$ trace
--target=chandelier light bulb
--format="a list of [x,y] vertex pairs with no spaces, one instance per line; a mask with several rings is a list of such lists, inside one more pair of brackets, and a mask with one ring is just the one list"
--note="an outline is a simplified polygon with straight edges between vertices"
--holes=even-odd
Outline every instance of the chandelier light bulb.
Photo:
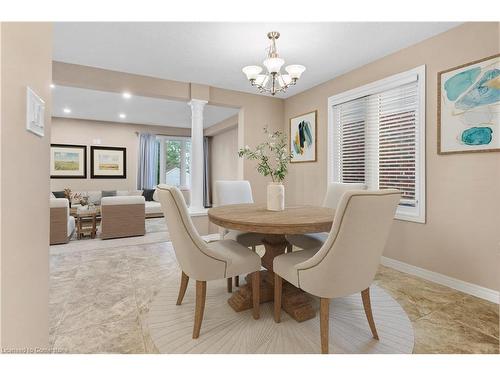
[[285,68],[285,69],[289,74],[292,79],[298,79],[302,76],[300,75],[307,69],[302,65],[290,65]]
[[287,74],[283,74],[278,77],[278,82],[281,87],[286,87],[291,84],[292,80],[291,76]]
[[262,70],[262,67],[253,65],[255,66],[247,66],[242,69],[243,72],[246,76],[248,80],[255,80],[259,74]]
[[276,57],[270,57],[272,58],[267,58],[263,63],[266,67],[269,73],[278,73],[283,65],[284,64],[284,60],[280,58]]

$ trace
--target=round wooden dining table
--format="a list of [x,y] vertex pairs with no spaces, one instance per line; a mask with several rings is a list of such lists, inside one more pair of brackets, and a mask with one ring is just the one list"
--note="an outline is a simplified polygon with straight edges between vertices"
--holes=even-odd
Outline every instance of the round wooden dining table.
[[[235,204],[216,207],[208,210],[209,220],[220,227],[245,232],[250,232],[262,234],[262,242],[265,248],[265,253],[262,258],[262,264],[267,271],[261,271],[261,288],[260,293],[261,303],[272,301],[274,296],[273,258],[286,252],[288,244],[285,235],[327,232],[331,229],[335,210],[326,207],[308,206],[291,206],[282,211],[268,211],[265,205],[253,204]],[[283,309],[297,321],[304,321],[312,318],[317,314],[313,306],[311,297],[289,283],[284,283],[283,287],[282,302]],[[252,307],[251,283],[247,278],[247,283],[243,285],[229,298],[228,302],[235,311],[243,311]]]

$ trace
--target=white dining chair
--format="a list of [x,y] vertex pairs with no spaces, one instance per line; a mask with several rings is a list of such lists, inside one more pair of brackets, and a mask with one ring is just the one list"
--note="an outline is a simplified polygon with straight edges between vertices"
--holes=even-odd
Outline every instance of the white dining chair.
[[[215,182],[215,206],[238,204],[254,203],[251,188],[249,181],[243,180],[219,180]],[[257,245],[262,245],[262,235],[257,233],[251,233],[221,228],[221,238],[234,240],[246,247],[250,247],[254,252]],[[228,280],[228,292],[232,292],[232,280]],[[235,286],[239,286],[239,275],[235,277]]]
[[367,191],[358,190],[345,192],[336,211],[332,228],[325,242],[320,248],[298,251],[281,255],[273,260],[273,270],[275,274],[275,294],[274,299],[275,321],[280,323],[282,284],[282,278],[304,291],[320,298],[320,321],[321,353],[328,353],[329,343],[329,313],[330,299],[350,295],[360,291],[365,312],[373,337],[378,340],[378,335],[372,313],[369,288],[377,271],[380,261],[401,195],[399,191],[394,189]]
[[245,273],[252,273],[252,287],[253,315],[254,319],[259,319],[260,311],[260,299],[259,292],[261,260],[257,254],[233,240],[226,239],[207,243],[198,234],[189,215],[186,204],[181,192],[175,187],[160,184],[157,189],[176,257],[182,271],[180,288],[177,301],[177,305],[181,304],[188,286],[189,278],[196,279],[196,295],[195,318],[192,338],[199,338],[204,311],[206,295],[206,281],[228,278]]
[[[367,185],[363,183],[330,183],[327,188],[327,191],[322,206],[334,209],[336,209],[344,193],[353,190],[367,190]],[[288,243],[302,249],[309,249],[321,247],[328,236],[328,232],[321,232],[319,233],[303,234],[286,236]]]

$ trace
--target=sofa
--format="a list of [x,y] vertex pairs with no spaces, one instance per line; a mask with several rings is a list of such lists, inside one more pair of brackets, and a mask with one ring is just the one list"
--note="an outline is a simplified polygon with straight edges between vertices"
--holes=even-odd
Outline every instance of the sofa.
[[145,235],[145,200],[143,196],[111,196],[101,198],[101,238],[104,239],[137,236]]
[[[101,200],[106,197],[113,196],[119,197],[134,196],[143,196],[143,190],[133,190],[129,191],[125,190],[117,190],[115,191],[72,191],[73,195],[79,194],[80,195],[89,197],[89,203],[96,205],[101,205]],[[161,204],[157,201],[154,200],[150,201],[145,200],[145,214],[147,218],[158,217],[163,217],[163,213],[161,209]],[[72,199],[72,207],[77,207],[81,203],[76,199]],[[105,195],[110,193],[116,195]]]
[[[112,196],[120,197],[129,196],[143,196],[143,190],[117,190],[115,191],[73,191],[72,194],[78,194],[89,197],[89,203],[92,203],[96,205],[101,205],[101,200],[109,194],[116,194]],[[145,199],[145,217],[148,218],[163,217],[163,213],[156,190],[155,191],[151,198],[151,200]],[[186,203],[189,207],[190,201],[190,190],[186,187],[180,189],[186,201]],[[72,206],[75,207],[79,205],[79,201],[73,198],[72,202]]]
[[67,243],[75,230],[75,218],[70,215],[69,202],[66,198],[50,198],[50,245]]

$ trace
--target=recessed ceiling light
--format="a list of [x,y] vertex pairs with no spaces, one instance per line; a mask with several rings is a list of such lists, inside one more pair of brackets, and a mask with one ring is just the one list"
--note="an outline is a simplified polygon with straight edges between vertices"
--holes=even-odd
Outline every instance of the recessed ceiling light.
[[123,98],[128,99],[130,99],[132,97],[131,93],[127,92],[123,92],[122,94]]
[[68,114],[71,113],[71,109],[69,108],[65,108],[64,107],[63,112]]
[[53,84],[50,84],[50,87],[51,89],[55,88],[55,84],[51,83]]
[[122,113],[120,113],[119,116],[121,119],[125,119],[126,118],[126,114]]

